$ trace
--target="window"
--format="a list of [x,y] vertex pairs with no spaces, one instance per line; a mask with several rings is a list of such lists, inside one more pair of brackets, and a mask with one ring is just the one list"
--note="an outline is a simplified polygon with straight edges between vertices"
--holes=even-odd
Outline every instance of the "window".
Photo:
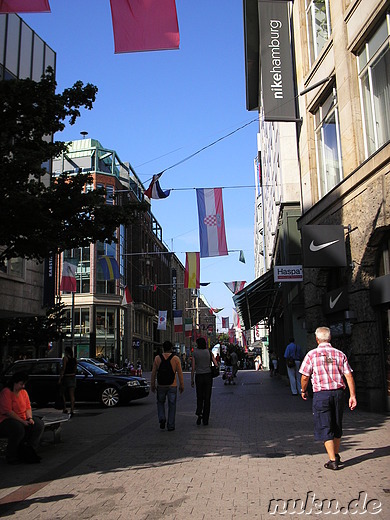
[[310,63],[313,64],[326,42],[330,38],[331,32],[331,25],[329,4],[329,0],[306,0],[306,14],[308,35]]
[[[74,311],[74,335],[78,342],[83,338],[88,338],[90,331],[90,316],[88,308],[76,308]],[[68,324],[65,328],[67,336],[71,335],[72,324],[71,321],[71,309],[67,309],[65,312],[65,316]]]
[[90,293],[90,248],[88,245],[87,247],[79,248],[65,251],[63,255],[63,261],[71,263],[77,266],[76,273],[76,278],[77,286],[76,293]]
[[15,278],[24,279],[24,274],[25,268],[24,270],[25,263],[22,258],[12,258],[3,260],[0,264],[0,272],[6,274]]
[[337,93],[334,87],[330,96],[322,103],[314,114],[315,124],[315,132],[318,180],[319,186],[319,196],[322,197],[341,181],[342,177],[341,147],[337,104]]
[[389,238],[384,241],[382,245],[382,249],[379,261],[379,267],[378,276],[382,276],[390,274],[390,238]]
[[357,63],[359,76],[365,139],[366,155],[369,156],[378,149],[390,139],[390,51],[389,47],[390,41],[389,34],[390,15],[388,14],[386,18],[377,30],[366,43],[358,55]]

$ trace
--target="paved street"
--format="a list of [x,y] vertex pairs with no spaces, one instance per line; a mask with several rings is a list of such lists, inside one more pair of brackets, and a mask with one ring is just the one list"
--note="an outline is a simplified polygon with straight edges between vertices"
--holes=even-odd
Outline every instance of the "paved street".
[[[47,433],[41,451],[44,460],[38,465],[6,466],[4,458],[0,458],[0,514],[3,518],[54,519],[119,519],[123,520],[194,519],[257,519],[319,517],[329,512],[345,518],[370,517],[390,519],[389,444],[390,423],[388,416],[365,413],[359,410],[346,412],[341,456],[346,464],[337,472],[323,469],[327,458],[322,445],[313,441],[311,403],[290,395],[287,378],[270,378],[269,372],[239,371],[236,386],[225,386],[219,377],[214,383],[210,426],[195,426],[195,391],[190,386],[189,372],[185,374],[185,393],[179,397],[175,432],[160,431],[158,423],[154,396],[116,409],[106,410],[97,406],[79,407],[74,418],[63,427],[62,442],[55,446]],[[295,505],[287,500],[299,500]]]

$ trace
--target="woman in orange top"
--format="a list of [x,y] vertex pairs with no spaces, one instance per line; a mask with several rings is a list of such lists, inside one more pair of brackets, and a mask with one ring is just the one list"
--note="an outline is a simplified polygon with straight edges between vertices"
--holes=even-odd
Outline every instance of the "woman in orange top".
[[0,393],[0,436],[8,437],[8,443],[6,453],[6,459],[9,464],[17,464],[21,462],[35,463],[40,462],[41,458],[34,452],[37,448],[44,429],[44,425],[40,418],[33,418],[29,396],[25,389],[25,385],[28,379],[28,375],[23,372],[16,372],[11,378],[7,386]]

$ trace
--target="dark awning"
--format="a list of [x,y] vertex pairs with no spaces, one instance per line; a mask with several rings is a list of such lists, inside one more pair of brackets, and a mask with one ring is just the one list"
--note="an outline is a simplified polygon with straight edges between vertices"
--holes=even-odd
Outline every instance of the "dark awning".
[[273,270],[265,273],[232,297],[237,310],[243,322],[246,331],[261,321],[266,319],[270,316],[275,303],[278,289],[280,284],[275,284]]

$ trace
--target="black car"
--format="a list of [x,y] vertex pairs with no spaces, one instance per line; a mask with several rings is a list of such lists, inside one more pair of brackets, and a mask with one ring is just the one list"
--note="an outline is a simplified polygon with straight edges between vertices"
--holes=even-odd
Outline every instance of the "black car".
[[[120,403],[125,403],[149,396],[150,386],[148,382],[144,377],[111,374],[88,362],[79,360],[77,364],[76,387],[75,397],[77,402],[100,402],[107,407],[113,407]],[[62,360],[58,358],[43,358],[41,359],[31,359],[16,361],[5,370],[1,377],[1,387],[16,372],[25,371],[29,376],[26,388],[31,400],[39,406],[44,406],[52,402],[59,402],[59,387],[58,382]]]

